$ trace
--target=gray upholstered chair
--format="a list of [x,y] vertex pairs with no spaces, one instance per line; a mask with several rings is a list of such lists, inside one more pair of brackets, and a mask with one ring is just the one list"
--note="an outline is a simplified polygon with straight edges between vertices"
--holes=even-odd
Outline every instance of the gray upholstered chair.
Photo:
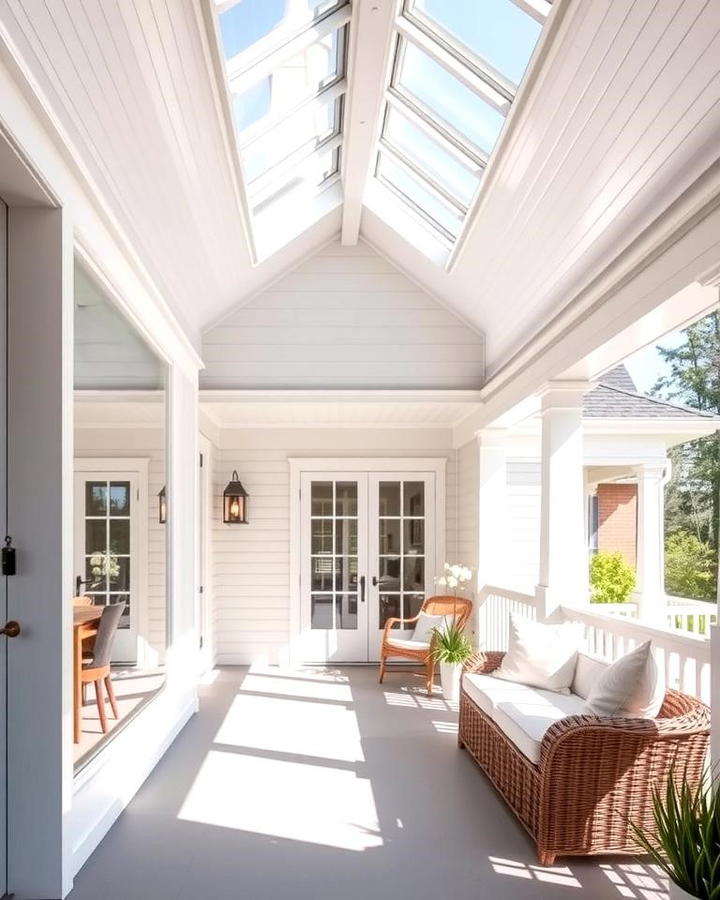
[[103,733],[108,732],[103,686],[104,682],[114,718],[119,718],[110,673],[110,665],[113,646],[120,619],[126,607],[125,601],[114,604],[107,605],[103,610],[92,650],[92,655],[84,659],[81,671],[81,681],[83,685],[93,682],[95,686],[96,699],[101,726]]

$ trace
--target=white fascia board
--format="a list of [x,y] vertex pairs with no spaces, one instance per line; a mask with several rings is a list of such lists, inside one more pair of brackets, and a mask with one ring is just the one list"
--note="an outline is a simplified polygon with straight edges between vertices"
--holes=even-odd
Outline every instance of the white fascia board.
[[720,421],[716,420],[659,418],[646,419],[642,418],[584,418],[583,423],[583,430],[589,434],[628,435],[665,435],[675,443],[678,436],[682,436],[685,441],[713,434],[720,430]]
[[480,403],[480,392],[473,390],[440,390],[350,389],[209,389],[200,389],[199,396],[201,405],[207,403],[242,403],[253,402],[262,403],[283,402],[312,403],[320,401],[341,402],[364,402],[392,403],[405,402]]
[[357,244],[359,235],[363,200],[367,183],[373,172],[377,143],[382,125],[382,113],[385,90],[389,81],[394,40],[393,26],[398,10],[398,0],[377,0],[372,3],[354,3],[350,35],[348,66],[348,80],[350,89],[346,96],[346,104],[344,128],[342,173],[344,190],[344,202],[341,241],[345,246]]

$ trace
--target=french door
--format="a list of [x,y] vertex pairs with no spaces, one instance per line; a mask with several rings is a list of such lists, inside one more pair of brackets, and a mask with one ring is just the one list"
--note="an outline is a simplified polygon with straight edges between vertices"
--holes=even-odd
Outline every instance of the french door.
[[[387,617],[414,617],[432,588],[436,564],[435,472],[388,472],[328,471],[302,473],[300,495],[300,654],[306,662],[372,662],[378,660],[381,637]],[[397,637],[410,637],[411,629],[397,629]]]
[[144,592],[141,577],[144,566],[140,533],[145,522],[144,488],[141,495],[141,471],[100,468],[102,461],[77,459],[75,477],[75,593],[90,596],[97,606],[124,602],[126,607],[120,622],[113,647],[113,662],[135,664],[138,660],[139,621]]

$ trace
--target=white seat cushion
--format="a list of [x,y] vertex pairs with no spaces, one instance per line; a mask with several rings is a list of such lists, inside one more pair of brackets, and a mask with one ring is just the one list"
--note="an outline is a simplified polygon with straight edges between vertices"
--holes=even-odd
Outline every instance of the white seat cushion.
[[430,642],[425,642],[412,639],[398,639],[392,638],[387,640],[387,644],[392,647],[396,647],[400,649],[415,650],[413,651],[424,650],[429,650],[430,646]]
[[477,706],[490,717],[519,750],[534,764],[539,764],[541,743],[548,728],[556,722],[569,716],[581,714],[586,700],[574,694],[563,694],[503,680],[480,674],[464,674],[463,679],[464,689]]

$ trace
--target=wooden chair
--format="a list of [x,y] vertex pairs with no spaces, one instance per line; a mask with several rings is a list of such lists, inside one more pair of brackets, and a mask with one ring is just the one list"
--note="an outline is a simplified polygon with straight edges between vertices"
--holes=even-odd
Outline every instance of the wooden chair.
[[[397,623],[405,623],[405,627],[412,625],[419,620],[419,615],[413,618],[390,618],[385,621],[380,657],[379,682],[383,682],[387,659],[398,657],[418,661],[424,665],[427,679],[427,695],[431,696],[434,677],[435,663],[432,652],[432,642],[411,641],[392,637],[392,626]],[[459,627],[463,627],[471,614],[472,600],[462,597],[437,595],[425,599],[420,611],[430,615],[452,617]]]
[[118,712],[110,674],[110,664],[113,645],[119,622],[126,606],[124,602],[108,605],[104,608],[100,619],[91,656],[83,661],[80,678],[83,686],[92,682],[95,686],[96,701],[102,730],[104,734],[108,731],[103,690],[103,680],[114,718],[118,720]]

